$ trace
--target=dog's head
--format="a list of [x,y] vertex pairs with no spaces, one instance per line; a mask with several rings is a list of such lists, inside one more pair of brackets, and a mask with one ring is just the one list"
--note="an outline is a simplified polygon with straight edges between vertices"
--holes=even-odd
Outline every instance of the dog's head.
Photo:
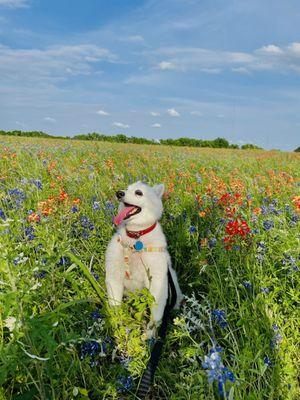
[[144,227],[152,224],[161,218],[163,208],[161,199],[164,191],[164,185],[162,184],[156,185],[152,187],[140,181],[130,185],[126,190],[120,190],[115,193],[120,203],[119,205],[118,214],[114,219],[115,225],[120,225],[123,221],[126,226],[127,225],[139,227]]

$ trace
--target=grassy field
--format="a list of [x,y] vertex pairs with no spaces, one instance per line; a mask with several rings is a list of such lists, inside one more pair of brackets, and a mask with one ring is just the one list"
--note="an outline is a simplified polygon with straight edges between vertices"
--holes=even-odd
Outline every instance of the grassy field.
[[112,310],[107,307],[104,279],[104,252],[113,232],[112,217],[116,212],[115,191],[138,179],[153,184],[164,182],[166,187],[162,225],[167,237],[170,254],[186,299],[185,307],[173,314],[162,359],[159,366],[150,399],[161,399],[300,400],[299,312],[300,222],[300,155],[295,153],[162,147],[5,137],[0,139],[0,400],[43,399],[134,399],[140,376],[147,362],[151,345],[144,338],[151,299],[147,291],[132,294],[119,309]]

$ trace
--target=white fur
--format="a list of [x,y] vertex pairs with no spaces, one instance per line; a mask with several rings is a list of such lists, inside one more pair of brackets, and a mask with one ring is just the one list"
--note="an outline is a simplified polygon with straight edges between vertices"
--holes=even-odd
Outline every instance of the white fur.
[[[167,249],[162,252],[130,252],[129,259],[129,263],[127,268],[124,259],[124,248],[118,240],[119,235],[124,243],[128,245],[133,245],[137,240],[127,236],[126,231],[137,231],[145,229],[152,225],[161,218],[163,210],[161,198],[164,191],[164,185],[157,185],[151,187],[141,182],[136,182],[128,187],[122,200],[119,206],[119,212],[124,206],[123,202],[139,206],[142,209],[140,213],[132,216],[122,222],[117,231],[113,236],[106,250],[106,283],[109,302],[112,306],[118,305],[122,302],[123,294],[127,291],[133,291],[147,287],[156,300],[151,311],[151,321],[148,326],[147,334],[149,338],[155,334],[156,328],[159,324],[162,318],[168,294],[168,281],[167,272],[169,267],[177,292],[177,301],[175,307],[178,308],[182,299],[182,295],[175,272],[171,266],[171,260]],[[144,246],[163,247],[167,247],[166,238],[158,221],[156,227],[150,232],[140,237],[139,240],[143,242]],[[129,268],[130,274],[130,279],[125,278],[125,270]],[[143,192],[143,196],[139,196],[134,193],[138,189]]]

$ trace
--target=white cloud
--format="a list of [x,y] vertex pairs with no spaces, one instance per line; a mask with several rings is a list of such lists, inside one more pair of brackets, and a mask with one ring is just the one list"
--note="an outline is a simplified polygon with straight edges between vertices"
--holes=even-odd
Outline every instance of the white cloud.
[[113,122],[113,126],[115,126],[119,128],[123,128],[124,129],[129,128],[131,127],[127,124],[124,124],[120,122]]
[[144,40],[143,36],[139,35],[133,35],[123,38],[121,38],[122,41],[126,41],[135,43],[139,43],[144,42]]
[[235,67],[231,68],[232,71],[240,74],[251,75],[250,71],[247,68],[243,67]]
[[57,120],[51,117],[47,116],[48,117],[44,117],[44,119],[46,122],[55,123],[56,121]]
[[3,6],[11,8],[25,8],[29,7],[29,3],[28,0],[0,0],[0,6]]
[[273,44],[269,44],[255,50],[251,53],[213,50],[195,47],[165,47],[159,48],[153,51],[146,52],[145,54],[158,59],[165,57],[165,60],[156,64],[159,70],[168,70],[175,69],[182,72],[193,71],[199,72],[200,71],[210,74],[219,74],[228,67],[234,72],[250,75],[252,71],[266,71],[271,70],[280,72],[291,71],[300,73],[300,42],[294,42],[282,47]]
[[156,128],[160,128],[163,126],[159,123],[155,123],[151,125],[151,127]]
[[180,113],[173,108],[169,109],[168,108],[167,113],[168,115],[174,117],[179,117],[180,115]]
[[154,112],[152,111],[151,110],[150,115],[154,117],[160,116],[161,115],[157,112]]
[[172,70],[176,69],[176,65],[172,62],[166,61],[161,61],[163,62],[159,62],[157,66],[159,68],[157,69],[166,70]]
[[268,46],[263,46],[259,51],[270,54],[279,55],[277,54],[282,54],[283,52],[278,46],[272,45],[266,45]]
[[108,116],[111,115],[107,112],[103,110],[99,110],[96,112],[98,115],[104,116]]
[[203,113],[200,111],[191,111],[190,114],[192,115],[199,116],[203,116]]
[[51,46],[44,49],[32,48],[34,49],[17,49],[4,46],[0,44],[0,76],[6,83],[9,81],[19,81],[23,86],[24,82],[31,85],[34,83],[54,83],[63,81],[67,79],[71,76],[84,75],[90,75],[97,72],[98,67],[93,65],[102,61],[115,62],[117,57],[106,49],[90,44]]

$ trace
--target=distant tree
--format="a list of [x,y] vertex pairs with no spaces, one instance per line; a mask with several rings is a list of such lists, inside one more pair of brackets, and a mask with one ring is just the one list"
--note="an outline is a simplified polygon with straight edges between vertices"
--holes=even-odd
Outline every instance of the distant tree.
[[212,141],[213,145],[213,147],[220,148],[227,148],[229,147],[229,143],[226,139],[218,137],[218,138]]
[[245,150],[252,149],[256,149],[254,150],[260,149],[262,148],[258,146],[253,144],[245,144],[241,146],[241,149]]
[[300,152],[300,146],[293,151],[297,152]]

